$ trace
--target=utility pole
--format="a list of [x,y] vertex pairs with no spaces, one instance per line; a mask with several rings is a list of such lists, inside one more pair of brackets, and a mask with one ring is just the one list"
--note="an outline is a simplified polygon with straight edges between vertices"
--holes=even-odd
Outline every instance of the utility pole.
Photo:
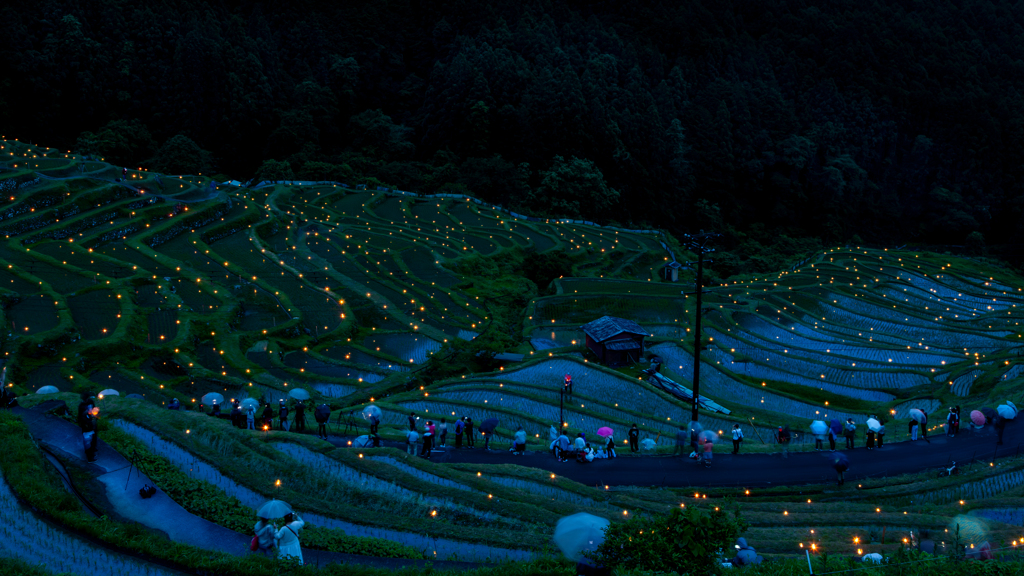
[[700,370],[702,303],[704,254],[715,251],[707,247],[712,239],[719,236],[719,234],[707,233],[702,233],[698,235],[684,235],[684,240],[692,250],[698,254],[697,273],[695,281],[696,306],[694,344],[693,393],[693,401],[691,419],[691,428],[697,423],[699,406],[699,376]]

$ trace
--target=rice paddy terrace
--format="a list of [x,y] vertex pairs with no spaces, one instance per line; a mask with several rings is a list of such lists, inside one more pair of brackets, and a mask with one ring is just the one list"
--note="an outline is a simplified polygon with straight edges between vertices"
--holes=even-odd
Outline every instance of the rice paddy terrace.
[[[689,421],[689,405],[639,375],[657,356],[663,375],[692,390],[694,300],[691,283],[659,281],[660,266],[673,257],[658,235],[522,217],[460,198],[415,196],[321,184],[228,188],[201,177],[174,177],[133,170],[120,183],[121,169],[54,150],[4,140],[0,149],[0,288],[7,381],[28,407],[54,397],[72,404],[81,390],[116,390],[101,401],[112,447],[145,453],[247,511],[274,494],[289,500],[327,534],[315,542],[347,552],[353,545],[333,533],[402,545],[421,558],[519,561],[553,552],[550,536],[557,518],[583,509],[614,518],[740,498],[753,542],[763,554],[793,554],[813,542],[839,554],[854,553],[860,540],[876,539],[869,551],[889,551],[922,527],[942,530],[952,515],[972,509],[990,519],[993,539],[1013,539],[1024,460],[1007,459],[970,470],[969,483],[934,480],[933,474],[867,479],[857,489],[816,484],[750,493],[694,482],[694,489],[623,486],[586,486],[547,471],[510,464],[435,464],[390,448],[352,450],[342,441],[367,431],[360,411],[371,402],[383,409],[382,437],[402,441],[407,417],[499,419],[494,441],[504,449],[518,425],[527,430],[529,450],[546,451],[549,427],[562,416],[574,433],[609,425],[620,443],[634,422],[659,451],[669,451],[679,424]],[[869,414],[893,422],[886,442],[906,440],[903,424],[911,407],[931,413],[938,427],[949,404],[970,408],[1022,399],[1024,280],[991,263],[925,253],[843,247],[825,251],[782,273],[705,288],[700,393],[726,410],[701,412],[703,426],[720,432],[742,423],[751,451],[771,451],[771,430],[786,424],[797,430],[794,449],[809,448],[804,431],[811,420],[854,418],[861,426]],[[526,361],[501,360],[492,370],[429,383],[413,380],[454,339],[471,340],[493,328],[493,304],[476,262],[518,257],[527,251],[567,253],[573,268],[521,311],[518,352]],[[239,430],[195,410],[206,392],[276,402],[298,387],[332,407],[333,444],[306,433]],[[580,326],[605,314],[634,320],[649,332],[643,364],[614,371],[599,365],[586,348]],[[573,374],[574,394],[559,411],[562,375]],[[171,413],[162,407],[173,397],[192,410]],[[58,395],[33,394],[43,386],[56,386]]]

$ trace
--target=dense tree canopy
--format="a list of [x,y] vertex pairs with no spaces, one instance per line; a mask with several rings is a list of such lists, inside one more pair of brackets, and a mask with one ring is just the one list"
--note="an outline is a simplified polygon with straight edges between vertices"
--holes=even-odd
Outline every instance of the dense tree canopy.
[[[296,175],[363,178],[416,191],[459,190],[516,208],[665,227],[675,232],[719,227],[730,244],[776,245],[778,238],[814,237],[829,241],[962,243],[977,231],[988,246],[1010,243],[1024,231],[1024,96],[1024,5],[983,0],[865,2],[834,0],[556,2],[545,0],[483,2],[410,0],[382,3],[304,1],[297,3],[96,0],[5,3],[0,12],[0,116],[7,135],[38,141],[166,168],[203,165],[208,150],[218,171],[245,180],[269,160],[285,161]],[[720,223],[698,218],[717,204]]]

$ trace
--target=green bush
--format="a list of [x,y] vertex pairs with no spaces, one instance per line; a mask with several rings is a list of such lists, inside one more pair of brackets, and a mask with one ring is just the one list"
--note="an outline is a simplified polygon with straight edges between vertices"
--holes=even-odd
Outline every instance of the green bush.
[[659,572],[673,572],[699,574],[713,574],[720,566],[719,551],[728,551],[736,539],[747,527],[736,509],[731,516],[719,508],[712,511],[703,511],[694,506],[683,509],[674,509],[667,515],[651,517],[638,517],[620,524],[613,524],[607,529],[605,541],[594,554],[594,559],[607,567]]

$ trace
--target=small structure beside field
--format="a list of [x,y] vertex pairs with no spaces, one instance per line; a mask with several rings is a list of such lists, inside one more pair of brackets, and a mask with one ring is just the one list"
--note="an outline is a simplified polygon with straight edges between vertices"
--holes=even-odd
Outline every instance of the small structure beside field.
[[633,321],[609,316],[604,316],[581,327],[586,336],[586,345],[597,356],[600,361],[610,367],[615,367],[638,361],[642,357],[644,349],[644,339],[647,335],[646,331]]

